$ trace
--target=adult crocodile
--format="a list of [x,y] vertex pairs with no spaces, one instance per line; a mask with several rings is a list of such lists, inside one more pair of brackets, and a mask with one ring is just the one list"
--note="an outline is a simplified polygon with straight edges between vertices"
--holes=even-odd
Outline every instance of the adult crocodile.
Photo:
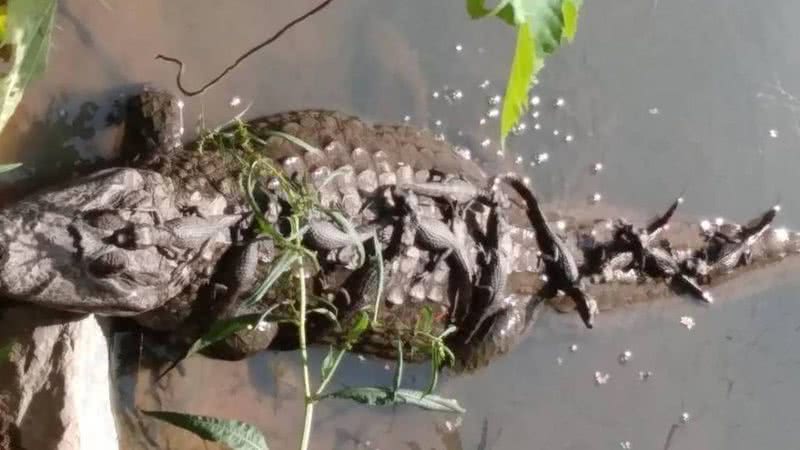
[[[218,298],[228,306],[251,292],[253,281],[263,276],[277,252],[268,240],[248,242],[244,248],[235,239],[251,222],[252,212],[239,187],[243,156],[257,151],[275,161],[290,178],[308,178],[324,207],[337,207],[359,229],[348,235],[361,241],[371,229],[387,247],[379,329],[368,332],[359,343],[360,351],[393,358],[396,338],[413,341],[415,325],[426,307],[436,318],[433,334],[446,328],[455,298],[479,299],[476,308],[491,308],[491,315],[467,312],[463,317],[480,318],[480,333],[456,333],[473,338],[465,345],[456,345],[461,367],[477,367],[510,350],[533,324],[547,293],[558,310],[572,309],[542,278],[536,237],[523,202],[515,199],[493,212],[479,201],[491,186],[490,177],[466,155],[426,131],[402,125],[370,125],[359,119],[332,111],[308,110],[273,115],[248,122],[246,136],[229,129],[232,139],[181,144],[181,103],[168,93],[149,91],[130,99],[120,165],[34,194],[0,211],[0,296],[70,311],[134,317],[143,326],[165,332],[219,310]],[[315,296],[334,298],[341,314],[352,312],[340,288],[356,290],[356,298],[374,290],[359,279],[375,280],[372,269],[355,270],[353,246],[321,245],[343,239],[329,225],[320,225],[309,242],[331,266],[315,276],[312,288]],[[501,294],[491,295],[495,302],[487,306],[486,295],[463,295],[483,278],[473,270],[493,271],[479,255],[487,250],[487,224],[491,214],[502,214],[511,240],[506,248],[508,272]],[[549,212],[547,219],[579,266],[585,259],[579,236],[593,235],[596,242],[607,242],[613,235],[610,217],[591,217],[592,210]],[[774,230],[749,243],[750,265],[734,267],[711,281],[713,285],[783,259],[798,250],[800,235],[784,230]],[[584,287],[601,309],[668,296],[668,288],[654,281],[634,282],[621,278]],[[419,223],[427,223],[422,235],[437,229],[436,244],[415,238],[395,240],[407,227],[407,215],[386,194],[388,185],[414,194],[412,217],[419,238]],[[264,178],[259,183],[263,216],[281,229],[287,210],[275,179]],[[705,243],[693,222],[673,220],[671,227],[660,234],[677,249],[701,250]],[[294,335],[292,325],[273,325],[238,338],[243,349],[227,352],[230,358],[267,347],[276,333],[284,337]],[[326,342],[337,339],[338,331],[324,323],[310,330],[311,341]],[[273,289],[255,310],[262,311],[287,293],[285,283]],[[317,149],[312,151],[266,130],[277,130],[301,139]],[[466,331],[477,325],[466,319],[455,324]],[[256,263],[254,271],[239,264]],[[449,264],[435,264],[441,256]]]

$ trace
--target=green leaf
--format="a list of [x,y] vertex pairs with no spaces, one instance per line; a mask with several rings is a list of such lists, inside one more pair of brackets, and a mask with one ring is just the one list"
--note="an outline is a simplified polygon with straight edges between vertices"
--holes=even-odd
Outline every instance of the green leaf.
[[22,166],[22,163],[13,163],[9,164],[0,164],[0,174],[12,171]]
[[187,414],[177,412],[159,411],[149,411],[141,410],[144,414],[187,430],[208,441],[223,443],[234,450],[269,450],[266,441],[262,433],[255,427],[247,423],[234,420],[221,419],[212,417]]
[[324,308],[315,308],[308,311],[308,314],[317,314],[322,316],[328,319],[334,324],[338,324],[338,320],[335,314],[331,310]]
[[328,378],[334,366],[334,363],[336,359],[335,350],[331,345],[327,354],[322,362],[321,369],[321,377],[323,380]]
[[8,0],[3,44],[11,46],[10,50],[9,71],[0,78],[0,131],[6,125],[20,101],[24,91],[30,81],[41,74],[45,68],[49,46],[51,32],[56,10],[56,0]]
[[212,324],[209,330],[194,343],[187,352],[185,358],[190,356],[215,343],[225,339],[230,336],[250,326],[255,326],[261,317],[261,313],[257,314],[250,314],[218,320]]
[[352,326],[351,326],[346,335],[345,341],[346,341],[348,345],[353,343],[357,341],[361,336],[368,328],[370,323],[369,316],[365,311],[360,311]]
[[528,103],[528,92],[537,62],[535,43],[530,24],[524,23],[518,27],[518,34],[516,47],[507,84],[501,115],[501,139],[503,143],[513,127],[525,111]]
[[0,347],[0,364],[4,363],[10,359],[10,355],[14,345],[14,342],[12,341]]
[[244,306],[252,306],[258,303],[275,282],[285,273],[289,271],[294,263],[300,259],[295,252],[285,251],[279,258],[273,266],[267,277],[250,297],[244,301]]
[[402,389],[393,392],[391,389],[384,387],[355,387],[353,388],[345,388],[325,396],[329,397],[352,400],[362,404],[374,406],[381,406],[405,404],[412,405],[427,410],[452,413],[462,414],[466,411],[459,404],[457,400],[444,398],[436,395],[424,395],[424,393],[416,390]]
[[564,24],[561,42],[572,42],[577,30],[578,12],[582,3],[581,0],[564,0],[562,6],[562,13]]

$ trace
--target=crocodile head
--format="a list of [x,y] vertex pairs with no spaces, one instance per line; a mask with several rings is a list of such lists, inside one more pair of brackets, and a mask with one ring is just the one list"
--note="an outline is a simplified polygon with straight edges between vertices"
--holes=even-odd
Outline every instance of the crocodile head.
[[111,238],[116,230],[132,224],[152,224],[180,216],[181,212],[175,204],[175,189],[172,182],[153,172],[133,169],[118,168],[104,170],[61,187],[33,195],[0,212],[0,293],[3,297],[71,311],[121,315],[141,313],[159,306],[176,295],[192,281],[201,265],[214,258],[215,251],[227,242],[211,242],[199,249],[193,249],[177,258],[152,247],[136,250],[123,249]]
[[172,94],[165,91],[148,89],[129,98],[126,107],[126,114],[124,135],[120,153],[125,161],[139,165],[148,164],[161,156],[182,146],[181,140],[184,132],[182,111],[183,103]]

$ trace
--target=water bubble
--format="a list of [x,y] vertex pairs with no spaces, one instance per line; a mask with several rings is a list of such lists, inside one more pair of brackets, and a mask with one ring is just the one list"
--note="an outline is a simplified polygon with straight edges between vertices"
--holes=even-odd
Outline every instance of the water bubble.
[[539,277],[542,282],[546,283],[549,279],[547,275],[545,274],[541,274]]
[[266,332],[269,325],[269,322],[265,321],[259,321],[259,322],[256,327],[257,331],[262,332]]
[[541,164],[549,160],[549,154],[546,152],[542,152],[537,155],[536,158],[537,163]]
[[523,184],[527,186],[528,185],[529,185],[531,181],[530,177],[527,177],[527,176],[523,178]]
[[577,344],[572,344],[570,347],[570,351],[574,353],[578,351],[579,347]]
[[500,113],[499,109],[495,108],[488,110],[487,116],[490,118],[495,118],[499,117]]
[[512,127],[511,131],[513,134],[518,136],[524,134],[527,130],[527,125],[525,122],[521,122]]
[[595,174],[596,174],[600,173],[603,169],[604,165],[600,162],[596,162],[598,163],[595,163],[592,169],[592,173]]
[[499,95],[491,95],[493,96],[489,96],[487,101],[490,107],[491,106],[496,106],[500,104],[503,98]]
[[769,132],[770,137],[773,138],[777,138],[778,136],[778,131],[775,129],[770,129]]
[[456,44],[455,49],[458,52],[462,52],[463,48],[464,47],[460,44]]
[[560,132],[558,129],[554,129],[553,131],[553,135],[556,136],[557,136],[561,133]]
[[639,379],[642,381],[647,381],[651,376],[652,378],[653,373],[652,371],[640,371],[639,374]]
[[722,217],[718,217],[714,219],[714,224],[719,227],[720,226],[721,226],[725,223],[725,219]]
[[479,86],[483,89],[487,89],[491,84],[490,80],[487,79],[482,82],[481,82]]
[[518,156],[515,158],[515,162],[517,165],[521,165],[523,162],[523,158],[522,156]]
[[684,411],[685,412],[682,412],[680,419],[681,423],[685,424],[689,422],[691,418],[691,416],[688,412]]
[[235,107],[241,104],[241,98],[237,96],[233,96],[229,103],[229,104],[231,107]]
[[530,105],[535,106],[539,105],[541,101],[540,97],[538,96],[533,96],[530,100]]
[[437,91],[433,91],[432,96],[434,99],[438,99],[440,95],[441,94]]
[[630,441],[621,441],[620,443],[620,447],[625,450],[629,450],[632,448],[631,445]]
[[407,123],[410,122],[411,118],[409,115],[405,115],[403,118],[403,122]]
[[569,134],[565,136],[564,141],[570,143],[568,142],[572,142],[574,139],[573,135]]
[[534,125],[534,129],[536,130],[540,130],[541,128],[541,124],[539,123],[535,123]]
[[626,349],[626,350],[622,352],[619,356],[618,361],[619,359],[619,363],[623,365],[627,363],[631,360],[633,355],[631,351]]
[[481,125],[485,125],[487,122],[486,118],[482,118],[479,120],[479,124]]
[[531,113],[531,117],[535,119],[539,117],[540,116],[540,112],[537,110],[533,110]]
[[598,371],[596,371],[594,375],[595,379],[595,383],[598,385],[606,385],[610,378],[610,374],[609,373],[605,373]]
[[659,114],[660,111],[659,108],[655,107],[653,107],[649,109],[649,112],[651,115],[655,115]]
[[444,142],[446,139],[446,137],[444,133],[439,133],[433,136],[436,141]]
[[591,196],[590,201],[593,204],[599,203],[602,199],[602,195],[598,192],[596,192]]
[[565,104],[565,99],[561,97],[560,97],[558,98],[557,98],[554,104],[554,106],[559,107],[563,107]]
[[434,126],[438,128],[441,128],[443,124],[442,120],[437,119],[437,120],[434,121]]
[[446,90],[445,91],[445,99],[450,103],[456,103],[462,99],[463,97],[463,92],[459,89],[448,89]]
[[563,358],[561,357],[557,357],[557,362],[558,366],[562,366],[563,364]]
[[183,101],[184,100],[178,100],[177,103],[177,105],[179,109],[183,109],[185,105]]
[[481,146],[485,148],[489,147],[490,146],[492,142],[491,139],[487,138],[481,142]]
[[483,54],[485,51],[486,50],[482,47],[478,47],[478,49],[477,50],[479,54]]
[[696,324],[692,316],[682,316],[680,320],[680,323],[685,326],[688,330],[691,330]]
[[503,157],[504,156],[504,152],[501,150],[497,150],[496,152],[497,156]]

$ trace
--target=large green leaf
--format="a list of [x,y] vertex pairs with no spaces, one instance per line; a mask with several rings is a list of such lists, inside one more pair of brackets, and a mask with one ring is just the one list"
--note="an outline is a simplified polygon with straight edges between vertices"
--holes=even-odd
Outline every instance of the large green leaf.
[[142,410],[142,413],[189,431],[206,440],[224,444],[235,450],[269,450],[263,434],[256,427],[240,421],[165,411],[148,411]]
[[524,113],[527,107],[527,98],[530,85],[538,72],[544,65],[544,58],[554,52],[562,42],[570,42],[576,33],[578,13],[583,0],[504,0],[491,10],[484,6],[485,0],[467,0],[467,12],[473,18],[495,16],[509,24],[517,27],[517,42],[506,90],[501,117],[501,138],[503,142],[513,127]]
[[32,79],[42,73],[46,63],[51,32],[56,9],[56,0],[7,0],[7,15],[5,19],[5,35],[3,41],[3,54],[9,55],[9,60],[4,62],[9,69],[7,73],[0,75],[0,131],[4,127],[13,113],[20,101],[25,88]]

